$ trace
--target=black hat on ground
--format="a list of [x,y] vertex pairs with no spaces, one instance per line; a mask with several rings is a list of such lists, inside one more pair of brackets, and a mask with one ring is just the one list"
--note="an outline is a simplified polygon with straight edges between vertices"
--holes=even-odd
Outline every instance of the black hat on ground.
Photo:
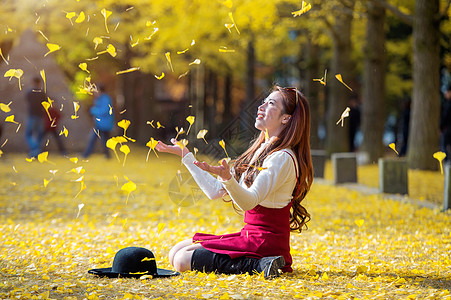
[[150,250],[139,247],[128,247],[122,249],[117,252],[114,258],[112,267],[108,268],[91,269],[87,273],[112,278],[123,277],[134,278],[138,278],[145,275],[150,275],[153,277],[167,277],[181,274],[179,272],[157,268],[154,254]]

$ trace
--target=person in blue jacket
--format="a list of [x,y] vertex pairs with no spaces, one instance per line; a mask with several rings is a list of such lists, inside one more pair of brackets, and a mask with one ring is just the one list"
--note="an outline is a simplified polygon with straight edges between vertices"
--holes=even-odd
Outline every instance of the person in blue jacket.
[[92,106],[90,110],[91,115],[95,118],[95,127],[91,132],[89,138],[87,147],[82,156],[86,158],[92,153],[97,139],[101,141],[106,157],[110,159],[110,154],[106,145],[107,140],[109,139],[111,130],[113,129],[114,123],[114,115],[112,107],[112,100],[110,96],[105,93],[105,89],[103,85],[99,85],[97,94],[95,98]]

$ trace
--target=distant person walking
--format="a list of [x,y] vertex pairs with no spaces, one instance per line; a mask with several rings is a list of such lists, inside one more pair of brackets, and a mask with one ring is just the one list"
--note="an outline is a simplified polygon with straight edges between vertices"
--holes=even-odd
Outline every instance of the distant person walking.
[[45,112],[43,107],[41,103],[46,100],[46,95],[41,89],[41,79],[38,77],[33,77],[33,88],[28,91],[26,95],[26,99],[28,108],[27,124],[26,125],[25,136],[29,149],[29,157],[36,157],[41,151],[41,143],[44,132],[43,117]]
[[110,96],[105,93],[105,89],[103,85],[99,85],[98,90],[92,106],[90,109],[90,114],[94,117],[95,125],[94,131],[92,131],[89,137],[87,148],[83,154],[83,157],[87,158],[91,154],[94,149],[95,144],[97,139],[100,138],[106,157],[109,158],[110,154],[106,145],[106,143],[110,136],[110,132],[113,128],[114,124],[114,116],[112,108],[112,100]]
[[54,139],[57,144],[58,149],[62,156],[63,155],[67,155],[67,153],[61,136],[60,136],[57,128],[61,115],[57,109],[53,107],[48,107],[48,111],[51,117],[51,121],[48,117],[44,119],[44,137],[49,134],[53,136]]

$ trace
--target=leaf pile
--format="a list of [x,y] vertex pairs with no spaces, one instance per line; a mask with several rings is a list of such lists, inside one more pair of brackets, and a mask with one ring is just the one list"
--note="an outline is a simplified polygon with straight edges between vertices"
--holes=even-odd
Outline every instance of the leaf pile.
[[[292,233],[291,240],[294,272],[273,280],[264,280],[261,276],[208,274],[195,272],[185,272],[180,276],[167,279],[103,279],[87,274],[88,269],[111,266],[114,255],[119,249],[129,246],[141,246],[152,250],[156,257],[158,267],[172,269],[168,262],[167,254],[173,245],[199,231],[219,234],[238,231],[242,226],[242,216],[235,213],[231,205],[220,200],[210,201],[205,197],[200,197],[192,190],[192,201],[178,206],[168,191],[171,182],[186,171],[178,158],[162,155],[158,158],[152,157],[146,162],[147,149],[134,149],[134,155],[129,157],[125,166],[113,158],[109,160],[95,154],[87,161],[64,158],[50,153],[48,158],[52,163],[27,162],[22,154],[7,154],[0,161],[0,298],[11,299],[278,299],[310,298],[315,299],[451,299],[451,214],[385,199],[377,195],[366,196],[342,187],[314,184],[304,204],[313,217],[303,234]],[[136,189],[120,189],[129,182],[136,184]],[[85,187],[80,193],[80,175]]]

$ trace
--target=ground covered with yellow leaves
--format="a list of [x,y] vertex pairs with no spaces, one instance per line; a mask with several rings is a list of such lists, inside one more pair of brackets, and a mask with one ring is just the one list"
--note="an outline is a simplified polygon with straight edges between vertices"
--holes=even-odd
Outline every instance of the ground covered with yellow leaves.
[[[238,231],[242,226],[242,216],[237,214],[229,203],[208,200],[189,185],[182,186],[180,194],[174,183],[185,171],[178,158],[161,155],[159,159],[152,154],[147,163],[145,150],[133,150],[124,166],[114,158],[108,160],[99,155],[94,155],[87,161],[80,160],[76,163],[66,158],[50,153],[46,162],[27,162],[23,154],[4,154],[0,160],[0,299],[7,299],[175,299],[287,299],[300,298],[323,299],[451,299],[451,214],[432,209],[422,208],[401,201],[386,199],[379,195],[365,195],[342,187],[314,184],[305,204],[312,216],[309,228],[301,234],[293,233],[291,239],[294,272],[269,281],[257,275],[224,275],[187,272],[180,276],[163,279],[110,279],[98,278],[87,273],[90,268],[111,266],[115,251],[128,246],[140,246],[153,250],[159,267],[171,269],[166,255],[173,245],[199,231],[219,234]],[[129,182],[136,183],[136,190],[121,188]]]

